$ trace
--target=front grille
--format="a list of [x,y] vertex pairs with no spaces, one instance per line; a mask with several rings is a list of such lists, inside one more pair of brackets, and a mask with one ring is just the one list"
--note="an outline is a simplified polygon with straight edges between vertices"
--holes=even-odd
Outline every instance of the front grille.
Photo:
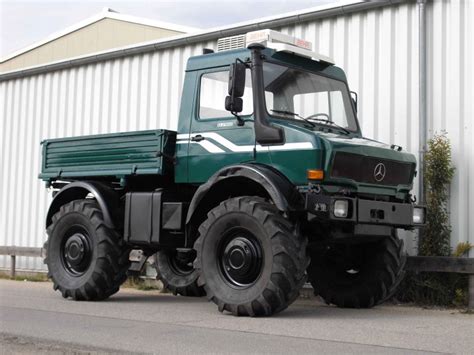
[[343,152],[336,152],[331,173],[331,177],[336,178],[346,178],[365,183],[394,186],[401,184],[407,185],[411,184],[415,169],[415,164],[384,159]]

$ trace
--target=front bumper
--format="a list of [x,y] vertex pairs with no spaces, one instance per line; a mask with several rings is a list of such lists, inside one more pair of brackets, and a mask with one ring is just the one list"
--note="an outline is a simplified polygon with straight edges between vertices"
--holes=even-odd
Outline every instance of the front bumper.
[[[317,217],[318,219],[330,222],[346,222],[358,225],[374,225],[387,226],[410,230],[424,225],[424,221],[417,223],[414,222],[414,210],[417,209],[422,209],[423,216],[426,216],[425,206],[420,206],[409,203],[402,203],[371,200],[341,196],[330,196],[322,194],[312,193],[306,193],[306,210]],[[335,201],[347,200],[347,216],[343,217],[339,217],[335,216],[334,211]]]

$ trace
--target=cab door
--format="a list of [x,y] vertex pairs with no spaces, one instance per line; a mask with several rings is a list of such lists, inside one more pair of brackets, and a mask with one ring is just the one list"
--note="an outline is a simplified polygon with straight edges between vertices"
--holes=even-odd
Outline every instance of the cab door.
[[244,126],[239,126],[235,117],[229,112],[225,110],[225,98],[228,93],[228,87],[229,67],[223,67],[210,70],[202,71],[198,74],[197,97],[194,113],[191,121],[188,150],[188,183],[203,183],[218,170],[226,166],[239,163],[255,161],[255,138],[252,113],[253,107],[250,70],[247,70],[246,81],[246,87],[243,99],[243,110],[240,115],[245,121]]

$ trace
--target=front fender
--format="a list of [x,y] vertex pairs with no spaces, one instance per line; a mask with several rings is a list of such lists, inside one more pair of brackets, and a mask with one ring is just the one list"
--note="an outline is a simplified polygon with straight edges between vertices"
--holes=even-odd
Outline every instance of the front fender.
[[[199,187],[193,197],[187,214],[186,225],[191,221],[195,213],[199,208],[203,200],[208,194],[212,192],[212,188],[218,184],[228,179],[244,178],[250,180],[259,185],[264,189],[272,201],[279,210],[283,212],[301,210],[304,206],[304,201],[294,185],[283,175],[272,167],[261,164],[239,164],[226,167],[217,172],[205,183]],[[245,190],[235,196],[246,195]]]

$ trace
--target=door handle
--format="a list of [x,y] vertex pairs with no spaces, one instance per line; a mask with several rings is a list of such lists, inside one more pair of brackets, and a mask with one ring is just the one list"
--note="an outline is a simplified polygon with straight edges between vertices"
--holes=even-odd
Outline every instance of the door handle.
[[196,142],[197,142],[201,141],[205,139],[206,138],[201,135],[195,135],[197,136],[193,136],[191,139],[191,141]]

